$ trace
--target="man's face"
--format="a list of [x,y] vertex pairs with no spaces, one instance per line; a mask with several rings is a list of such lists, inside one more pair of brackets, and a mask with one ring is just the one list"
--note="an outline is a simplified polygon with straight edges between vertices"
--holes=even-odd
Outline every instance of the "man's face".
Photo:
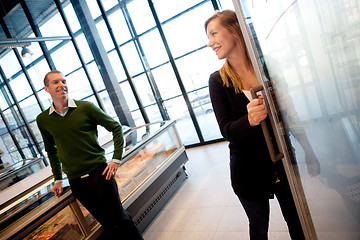
[[65,76],[61,73],[53,73],[48,76],[48,86],[46,86],[44,87],[45,91],[49,93],[51,96],[53,100],[62,100],[67,99],[68,95],[68,88],[66,82]]

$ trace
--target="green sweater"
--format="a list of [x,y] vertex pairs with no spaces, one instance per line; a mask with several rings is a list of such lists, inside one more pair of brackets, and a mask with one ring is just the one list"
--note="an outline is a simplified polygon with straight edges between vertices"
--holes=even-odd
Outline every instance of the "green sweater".
[[37,116],[37,124],[43,138],[45,149],[48,155],[55,180],[62,180],[62,169],[67,175],[69,179],[78,178],[88,173],[107,162],[104,154],[104,150],[99,144],[97,138],[97,125],[101,125],[106,129],[113,134],[114,148],[114,152],[113,159],[117,159],[121,160],[122,156],[124,143],[122,129],[120,124],[92,103],[85,101],[75,101],[77,108],[69,108],[67,114],[63,117],[54,112],[49,116],[49,108]]

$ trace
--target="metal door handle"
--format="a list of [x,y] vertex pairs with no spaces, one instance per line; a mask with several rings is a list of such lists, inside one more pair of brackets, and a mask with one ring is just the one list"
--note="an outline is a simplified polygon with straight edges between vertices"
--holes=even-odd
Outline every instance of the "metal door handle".
[[[262,122],[261,120],[261,125],[262,129],[265,139],[269,152],[271,159],[274,162],[276,162],[284,157],[283,153],[279,152],[280,153],[275,153],[274,147],[272,141],[271,142],[271,137],[269,132],[268,127],[264,119]],[[253,99],[259,98],[258,97],[258,95],[256,93],[263,90],[265,88],[261,85],[259,85],[255,87],[250,89],[250,92]]]

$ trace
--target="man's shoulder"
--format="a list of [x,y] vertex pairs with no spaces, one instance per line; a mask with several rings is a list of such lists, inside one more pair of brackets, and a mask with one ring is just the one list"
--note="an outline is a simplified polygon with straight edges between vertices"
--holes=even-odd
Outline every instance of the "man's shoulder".
[[37,122],[39,118],[40,119],[47,117],[48,115],[49,117],[49,108],[45,110],[39,114],[36,118]]

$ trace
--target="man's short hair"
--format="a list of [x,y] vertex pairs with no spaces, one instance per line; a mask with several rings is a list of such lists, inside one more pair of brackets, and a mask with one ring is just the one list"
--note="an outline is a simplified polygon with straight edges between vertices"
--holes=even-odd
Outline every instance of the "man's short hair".
[[45,75],[44,80],[44,85],[47,86],[48,86],[49,82],[48,76],[51,74],[63,74],[63,73],[57,70],[53,70],[49,72]]

